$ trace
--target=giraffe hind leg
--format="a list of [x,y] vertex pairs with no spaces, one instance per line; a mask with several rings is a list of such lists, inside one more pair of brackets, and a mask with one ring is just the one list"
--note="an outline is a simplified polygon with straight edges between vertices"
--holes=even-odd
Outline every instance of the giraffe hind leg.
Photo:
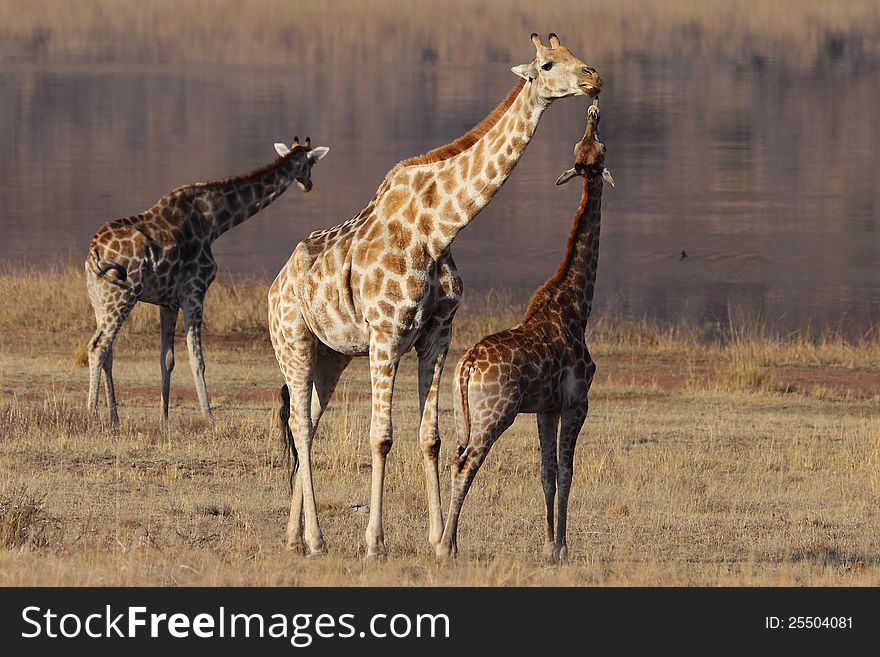
[[103,331],[99,327],[89,342],[87,353],[89,364],[89,389],[87,405],[87,410],[93,415],[97,415],[99,399],[99,390],[103,368],[103,364],[98,356],[92,356],[101,352],[98,346],[103,340]]
[[451,477],[450,504],[443,533],[440,541],[435,549],[437,558],[442,560],[456,557],[458,552],[457,539],[458,525],[463,504],[478,471],[488,454],[490,447],[502,432],[491,428],[488,432],[479,431],[473,432],[471,436],[471,443],[453,461],[451,468]]
[[[105,378],[105,385],[110,421],[116,424],[118,416],[112,373],[112,349],[115,338],[143,291],[144,279],[150,267],[149,259],[145,257],[144,235],[135,232],[127,237],[119,236],[124,241],[132,240],[123,264],[101,255],[97,249],[91,249],[85,263],[85,271],[87,291],[96,319],[96,331],[89,343],[88,354],[90,372],[88,410],[93,414],[97,414],[99,385],[102,371]],[[115,259],[119,260],[120,252],[112,252]]]
[[439,477],[439,455],[441,444],[439,429],[439,394],[441,378],[451,339],[451,323],[447,323],[437,331],[435,339],[430,341],[427,349],[417,348],[419,357],[418,376],[420,410],[419,441],[423,457],[429,520],[429,544],[436,550],[440,543],[443,531],[443,518],[441,504]]
[[88,355],[90,371],[88,409],[93,415],[98,415],[99,389],[102,371],[104,374],[110,422],[115,424],[118,420],[115,393],[112,377],[112,349],[114,341],[123,323],[130,313],[136,301],[136,297],[130,294],[125,297],[124,302],[115,308],[115,313],[108,313],[99,324],[98,328],[89,344]]
[[[311,446],[314,435],[311,407],[315,364],[317,359],[317,340],[308,329],[300,316],[284,331],[272,330],[273,346],[286,383],[281,392],[282,406],[279,416],[282,421],[282,434],[291,456],[296,459],[296,465],[287,531],[287,544],[289,549],[296,551],[307,551],[310,556],[324,554],[325,544],[318,520],[311,466]],[[275,327],[275,318],[270,314],[270,327]]]
[[331,400],[342,374],[353,358],[322,345],[319,345],[316,356],[313,377],[314,390],[312,402],[312,410],[314,430],[317,431],[318,423],[326,410]]
[[[282,403],[280,413],[280,420],[282,435],[282,441],[290,462],[291,509],[288,524],[288,549],[305,554],[306,548],[303,538],[303,483],[298,471],[298,457],[293,434],[290,429],[290,393],[286,383],[281,389]],[[313,431],[316,436],[318,424],[330,401],[343,371],[351,361],[351,357],[322,346],[316,356],[313,385],[312,405]]]
[[290,428],[291,406],[289,386],[285,383],[280,390],[281,403],[279,411],[280,436],[288,463],[289,473],[289,484],[291,495],[290,511],[287,532],[287,546],[289,550],[302,554],[306,554],[307,550],[303,537],[303,503],[302,480],[298,470],[299,460],[293,433]]
[[[448,559],[457,556],[457,532],[459,520],[464,501],[478,471],[494,443],[515,420],[517,399],[509,396],[506,407],[499,412],[487,409],[493,408],[495,398],[485,397],[476,404],[470,404],[471,422],[469,443],[453,460],[450,468],[451,484],[449,509],[441,540],[436,549],[437,559]],[[489,421],[483,422],[479,420],[487,416]]]
[[537,423],[541,456],[541,481],[544,493],[546,510],[545,531],[545,539],[543,551],[544,559],[549,562],[555,562],[557,556],[556,551],[554,528],[554,508],[557,489],[557,475],[558,471],[557,458],[557,437],[560,417],[558,413],[538,413],[537,418]]
[[163,423],[167,424],[168,418],[171,375],[175,364],[174,357],[174,338],[178,312],[178,308],[160,306],[160,329],[161,333],[160,364],[162,377],[161,400],[160,416]]
[[103,365],[104,379],[104,386],[110,421],[115,424],[119,421],[117,408],[117,404],[112,374],[113,352],[113,345],[111,344],[106,354]]

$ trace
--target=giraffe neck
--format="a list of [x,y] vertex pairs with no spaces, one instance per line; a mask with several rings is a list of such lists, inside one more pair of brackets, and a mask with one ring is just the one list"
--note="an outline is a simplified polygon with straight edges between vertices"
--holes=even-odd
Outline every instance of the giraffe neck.
[[[421,196],[424,220],[417,222],[418,230],[423,233],[432,253],[436,257],[445,252],[455,237],[491,200],[508,178],[533,136],[541,116],[549,103],[537,94],[533,84],[520,82],[511,92],[507,99],[480,124],[459,139],[424,156],[404,162],[398,176]],[[391,185],[396,182],[392,176]]]
[[[564,313],[575,316],[581,325],[585,328],[591,312],[598,262],[601,219],[601,202],[603,183],[601,176],[597,176],[595,180],[589,181],[585,178],[579,207],[575,215],[568,239],[565,254],[555,274],[543,287],[549,294],[541,296],[560,307]],[[528,317],[538,297],[537,292],[525,315]]]
[[291,153],[272,163],[247,174],[219,182],[218,187],[221,194],[214,204],[214,217],[216,237],[239,225],[270,204],[282,194],[295,180],[295,162]]
[[534,91],[534,84],[525,83],[514,101],[497,123],[469,149],[447,161],[445,167],[458,171],[460,182],[451,201],[459,211],[454,221],[441,223],[439,232],[444,248],[448,247],[459,231],[469,224],[490,201],[505,183],[534,135],[541,117],[547,105]]

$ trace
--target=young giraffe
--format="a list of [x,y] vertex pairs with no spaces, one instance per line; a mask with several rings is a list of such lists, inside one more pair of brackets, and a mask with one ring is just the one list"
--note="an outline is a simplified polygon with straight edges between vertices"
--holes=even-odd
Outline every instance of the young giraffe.
[[[438,474],[438,387],[451,336],[451,324],[463,287],[449,249],[457,233],[473,219],[503,185],[534,134],[543,111],[558,97],[598,94],[602,83],[596,71],[579,60],[551,34],[548,48],[533,34],[536,56],[532,62],[511,69],[523,79],[481,123],[454,142],[397,164],[387,175],[370,203],[352,219],[328,230],[315,232],[299,244],[269,290],[269,331],[286,384],[282,391],[283,436],[294,459],[295,479],[287,534],[288,548],[303,550],[303,533],[310,554],[322,553],[324,543],[317,517],[311,462],[312,439],[342,372],[354,356],[369,355],[372,392],[370,435],[372,462],[370,516],[366,533],[368,558],[385,554],[383,522],[383,491],[386,457],[392,445],[392,394],[399,361],[414,346],[419,358],[420,443],[427,485],[430,543],[438,545],[443,527]],[[312,414],[313,384],[319,409]]]
[[[541,476],[547,510],[544,555],[548,560],[563,561],[567,558],[566,519],[575,444],[588,410],[588,392],[596,369],[586,345],[584,332],[591,310],[597,268],[603,179],[614,182],[604,165],[605,146],[597,138],[598,108],[595,104],[588,108],[585,136],[574,146],[575,165],[555,182],[559,186],[578,174],[585,177],[580,205],[574,219],[563,259],[555,274],[532,297],[522,322],[513,328],[486,337],[462,356],[457,366],[454,407],[459,445],[451,467],[452,482],[450,508],[437,556],[443,558],[455,556],[458,521],[464,499],[479,468],[493,444],[512,423],[518,413],[536,413],[542,460]],[[554,502],[558,484],[558,530],[554,539]],[[557,435],[560,419],[559,462],[557,470]]]
[[190,363],[202,412],[210,423],[212,418],[204,375],[205,369],[201,337],[202,314],[205,294],[218,269],[210,249],[212,242],[275,200],[295,181],[303,191],[311,190],[310,168],[329,151],[326,147],[311,148],[309,138],[302,146],[296,137],[291,148],[279,143],[274,146],[280,157],[272,163],[240,176],[181,187],[164,196],[149,210],[132,216],[107,222],[92,237],[85,265],[88,294],[96,317],[97,329],[88,346],[90,373],[88,407],[96,415],[98,406],[98,388],[102,369],[111,423],[119,422],[112,375],[113,341],[137,301],[160,305],[162,390],[161,395],[161,417],[167,423],[171,372],[174,366],[174,333],[179,309],[183,308]]

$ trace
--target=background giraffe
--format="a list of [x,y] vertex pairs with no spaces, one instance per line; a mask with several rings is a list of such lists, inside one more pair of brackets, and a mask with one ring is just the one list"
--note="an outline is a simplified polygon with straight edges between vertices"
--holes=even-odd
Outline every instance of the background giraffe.
[[[366,532],[367,556],[382,556],[385,552],[382,512],[385,461],[392,444],[392,394],[400,358],[414,346],[419,358],[420,441],[427,484],[430,543],[437,546],[443,530],[438,473],[439,435],[437,419],[439,382],[451,338],[451,324],[463,286],[449,249],[457,233],[472,220],[503,185],[534,134],[541,115],[554,99],[575,95],[598,95],[602,83],[595,70],[583,64],[551,34],[548,48],[533,34],[536,56],[532,62],[511,69],[524,80],[476,127],[451,143],[396,165],[387,175],[370,203],[353,218],[329,230],[316,232],[299,244],[269,290],[269,331],[286,384],[282,392],[282,418],[285,436],[297,467],[288,531],[288,547],[303,548],[303,523],[309,552],[321,553],[325,546],[317,518],[311,467],[311,446],[315,430],[343,370],[354,356],[369,355],[373,403],[370,430],[372,461],[370,517]],[[318,410],[312,414],[312,386],[317,393]]]
[[88,346],[90,373],[88,407],[97,414],[99,381],[103,369],[110,421],[118,422],[112,373],[113,341],[137,301],[160,305],[162,393],[161,412],[163,421],[167,421],[171,372],[174,366],[174,335],[179,309],[183,308],[189,358],[201,409],[209,422],[212,418],[204,374],[205,368],[201,337],[204,295],[218,270],[211,249],[212,242],[231,228],[238,225],[275,200],[295,181],[304,192],[311,189],[310,171],[313,164],[329,151],[326,147],[311,148],[309,139],[301,146],[296,137],[291,148],[283,144],[274,144],[280,157],[272,163],[241,176],[180,187],[164,196],[149,210],[132,216],[107,222],[92,237],[85,265],[88,294],[95,313],[97,329]]
[[[544,556],[550,560],[566,560],[566,519],[575,445],[588,411],[588,392],[596,369],[586,345],[584,331],[590,314],[597,270],[603,177],[614,184],[604,164],[605,147],[597,138],[598,106],[588,107],[585,136],[574,146],[575,165],[556,180],[559,186],[578,174],[584,177],[582,197],[571,228],[563,259],[556,272],[532,297],[522,322],[510,329],[486,337],[462,356],[456,368],[456,394],[454,405],[459,446],[451,468],[452,484],[449,514],[437,555],[444,558],[457,554],[456,538],[459,515],[468,489],[495,440],[512,424],[518,413],[536,413],[542,460],[541,475],[547,511]],[[558,488],[558,530],[554,538],[554,500]],[[557,465],[557,434],[561,420]]]

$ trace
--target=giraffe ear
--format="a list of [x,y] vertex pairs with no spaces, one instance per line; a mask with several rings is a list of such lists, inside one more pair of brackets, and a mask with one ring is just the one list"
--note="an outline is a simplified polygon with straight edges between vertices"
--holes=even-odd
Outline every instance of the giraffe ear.
[[310,161],[316,162],[324,157],[329,151],[329,147],[322,146],[318,146],[308,151],[307,156]]
[[571,180],[572,178],[577,176],[578,174],[574,168],[571,168],[560,175],[555,184],[559,186],[564,184]]
[[614,187],[615,183],[613,178],[610,172],[607,168],[603,168],[602,175],[603,179],[609,183]]
[[291,150],[289,147],[282,143],[274,143],[274,147],[277,153],[282,157],[286,156]]
[[534,64],[533,62],[512,67],[511,72],[528,81],[534,80],[537,76],[537,69]]

